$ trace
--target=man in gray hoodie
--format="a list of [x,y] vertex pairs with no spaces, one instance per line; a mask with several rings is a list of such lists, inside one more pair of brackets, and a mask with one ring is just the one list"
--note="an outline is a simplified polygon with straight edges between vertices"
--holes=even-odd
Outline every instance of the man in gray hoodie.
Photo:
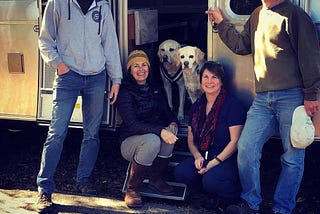
[[49,0],[45,9],[39,39],[39,47],[42,58],[48,65],[56,69],[56,76],[53,88],[53,102],[52,119],[43,149],[40,168],[37,178],[38,192],[36,207],[39,212],[46,211],[52,207],[51,195],[55,188],[53,177],[59,161],[71,116],[78,96],[82,95],[83,121],[83,135],[76,180],[78,190],[84,194],[95,194],[96,192],[92,185],[91,176],[97,157],[99,149],[99,129],[103,113],[104,98],[107,75],[112,79],[112,85],[109,97],[112,104],[116,101],[122,77],[122,72],[117,37],[110,8],[106,0]]

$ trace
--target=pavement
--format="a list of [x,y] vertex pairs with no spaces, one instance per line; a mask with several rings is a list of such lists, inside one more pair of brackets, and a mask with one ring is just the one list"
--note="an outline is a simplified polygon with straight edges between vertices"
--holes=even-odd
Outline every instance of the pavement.
[[[168,214],[173,213],[177,214],[194,213],[199,213],[199,211],[184,207],[166,204],[159,204],[151,202],[147,202],[141,209],[129,209],[122,200],[117,200],[110,198],[96,197],[92,197],[68,194],[55,193],[51,196],[54,203],[54,209],[52,213],[71,214],[69,213],[90,214],[122,213],[161,213]],[[35,211],[34,204],[37,193],[36,191],[22,190],[14,189],[12,190],[0,189],[0,214],[31,214],[38,213]]]

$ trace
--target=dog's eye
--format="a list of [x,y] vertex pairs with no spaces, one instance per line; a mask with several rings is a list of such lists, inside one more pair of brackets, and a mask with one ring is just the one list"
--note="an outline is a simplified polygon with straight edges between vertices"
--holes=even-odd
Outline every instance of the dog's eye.
[[194,57],[194,55],[190,55],[189,58],[193,59]]
[[186,57],[183,55],[181,55],[180,58],[183,59]]
[[164,52],[166,50],[163,48],[160,50]]
[[174,48],[170,48],[169,51],[172,52],[176,50]]

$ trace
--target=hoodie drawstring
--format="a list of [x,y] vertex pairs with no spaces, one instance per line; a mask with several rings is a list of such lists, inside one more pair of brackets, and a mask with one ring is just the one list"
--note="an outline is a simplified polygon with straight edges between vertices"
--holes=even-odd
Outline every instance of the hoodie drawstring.
[[68,0],[68,20],[72,19],[71,18],[70,5],[70,0]]
[[102,19],[101,14],[101,7],[103,6],[100,6],[99,9],[99,24],[98,22],[99,26],[98,31],[98,36],[100,34],[100,30],[101,20]]

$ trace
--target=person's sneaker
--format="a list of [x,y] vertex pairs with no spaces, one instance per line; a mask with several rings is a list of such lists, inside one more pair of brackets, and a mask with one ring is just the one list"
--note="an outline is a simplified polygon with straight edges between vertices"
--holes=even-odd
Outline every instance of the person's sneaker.
[[247,202],[243,200],[243,202],[242,200],[239,204],[235,205],[232,205],[228,206],[225,213],[228,214],[259,214],[261,213],[260,210],[255,210],[249,207],[248,203]]
[[77,183],[76,187],[77,187],[78,192],[85,195],[97,195],[97,193],[96,189],[95,189],[93,184],[90,182],[79,182],[81,183]]
[[53,204],[51,198],[51,194],[50,194],[43,192],[39,192],[39,194],[37,196],[37,200],[35,205],[38,213],[44,213],[50,211],[53,206]]

